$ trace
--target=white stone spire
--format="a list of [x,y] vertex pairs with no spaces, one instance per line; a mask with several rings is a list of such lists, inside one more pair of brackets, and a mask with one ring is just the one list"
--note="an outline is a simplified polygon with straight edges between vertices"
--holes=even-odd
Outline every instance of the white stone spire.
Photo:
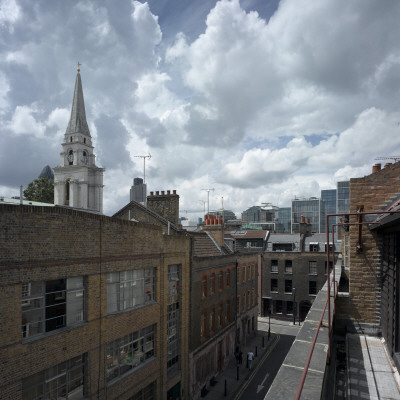
[[86,118],[83,92],[82,87],[81,78],[79,70],[76,77],[75,87],[72,106],[70,120],[66,130],[66,134],[74,134],[78,133],[83,134],[90,137],[90,133]]
[[54,198],[55,204],[90,210],[97,212],[102,213],[103,209],[103,175],[104,169],[96,166],[94,150],[88,125],[86,119],[84,100],[80,72],[78,63],[78,71],[76,79],[70,120],[67,127],[62,145],[63,150],[60,154],[60,165],[54,168],[54,181],[55,185]]

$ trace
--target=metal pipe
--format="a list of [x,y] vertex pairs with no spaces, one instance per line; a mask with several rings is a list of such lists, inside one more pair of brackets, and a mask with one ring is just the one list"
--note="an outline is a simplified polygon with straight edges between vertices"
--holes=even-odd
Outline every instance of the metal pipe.
[[[327,237],[327,282],[328,292],[327,297],[324,308],[321,314],[320,320],[316,331],[302,375],[295,398],[296,400],[300,399],[301,394],[304,384],[315,345],[322,323],[323,317],[328,303],[329,306],[328,309],[328,354],[330,358],[330,348],[331,344],[330,337],[331,334],[330,329],[330,286],[333,280],[329,280],[329,230],[328,228]],[[326,217],[326,226],[329,227],[329,217],[346,216],[372,215],[379,214],[379,216],[386,214],[400,213],[400,210],[396,211],[386,211],[364,212],[342,213],[328,214]],[[343,223],[338,225],[350,225],[381,224],[377,222],[363,222],[351,223]],[[333,234],[333,244],[334,242],[334,232]],[[334,281],[336,286],[336,279],[335,281]],[[335,306],[334,309],[335,312]]]

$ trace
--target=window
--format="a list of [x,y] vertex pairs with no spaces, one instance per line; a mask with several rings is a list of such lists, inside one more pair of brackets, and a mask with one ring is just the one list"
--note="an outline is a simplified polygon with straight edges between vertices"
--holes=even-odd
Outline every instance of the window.
[[218,277],[218,286],[219,290],[223,290],[223,271],[220,271]]
[[155,383],[153,382],[137,393],[132,397],[131,397],[127,400],[155,400],[155,393],[154,386],[155,388]]
[[273,243],[272,246],[272,250],[275,251],[293,251],[293,243]]
[[[334,245],[331,243],[329,243],[329,252],[333,252],[334,250]],[[325,242],[325,253],[327,250],[327,245]]]
[[246,292],[243,293],[242,306],[242,312],[245,312],[246,310]]
[[202,277],[202,297],[207,297],[207,277],[206,275]]
[[39,281],[23,283],[22,288],[22,337],[25,338],[33,336],[83,322],[84,318],[85,298],[84,277],[72,277],[74,278],[52,280],[43,282]]
[[242,268],[242,282],[245,282],[246,280],[246,268],[244,265]]
[[151,303],[155,300],[155,268],[147,268],[118,272],[112,272],[107,274],[107,312],[108,314],[133,308],[134,307],[146,304]]
[[179,289],[180,277],[180,265],[168,265],[168,285],[167,328],[167,368],[170,368],[178,363],[179,359],[180,331],[180,293]]
[[278,260],[271,260],[271,273],[278,273]]
[[252,292],[252,304],[254,307],[255,303],[255,290],[253,287]]
[[285,280],[285,293],[292,293],[292,280]]
[[312,295],[316,295],[317,293],[317,282],[315,281],[309,281],[309,294]]
[[319,248],[319,247],[318,243],[310,243],[309,247],[309,251],[312,252],[318,252]]
[[282,302],[281,300],[277,300],[276,303],[276,313],[278,314],[282,314]]
[[278,292],[278,279],[271,279],[271,292]]
[[213,308],[210,314],[210,333],[213,333],[215,330],[215,309]]
[[219,309],[218,326],[220,329],[223,325],[223,306],[224,305],[220,304]]
[[231,272],[230,269],[227,269],[226,274],[226,286],[229,287],[230,287],[230,276]]
[[315,261],[309,261],[309,274],[313,275],[317,275],[317,262]]
[[225,315],[226,323],[229,323],[230,321],[230,301],[228,300],[226,304],[226,313]]
[[241,283],[240,282],[240,272],[241,268],[238,266],[236,267],[237,277],[237,284]]
[[247,269],[247,278],[248,280],[252,279],[251,269],[251,265],[249,265]]
[[207,315],[204,311],[201,316],[201,336],[202,338],[206,338],[207,332]]
[[81,355],[64,362],[63,362],[26,378],[22,379],[22,400],[41,399],[83,399],[87,394],[85,391],[85,355]]
[[247,297],[247,309],[250,309],[251,307],[251,292],[252,291],[248,290]]
[[285,273],[288,274],[292,274],[292,260],[285,260]]
[[215,273],[212,273],[210,279],[210,294],[214,294],[215,292]]
[[293,315],[293,302],[291,301],[287,301],[286,304],[286,314]]
[[107,383],[121,376],[138,367],[146,361],[155,357],[155,347],[156,325],[152,325],[150,326],[125,336],[105,345],[106,379]]

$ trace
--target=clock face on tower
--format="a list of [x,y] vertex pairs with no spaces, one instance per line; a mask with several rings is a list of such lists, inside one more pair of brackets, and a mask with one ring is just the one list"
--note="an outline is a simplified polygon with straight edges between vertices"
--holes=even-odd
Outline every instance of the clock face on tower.
[[69,163],[69,165],[72,165],[73,163],[74,158],[72,150],[71,150],[68,155],[67,158],[67,159]]

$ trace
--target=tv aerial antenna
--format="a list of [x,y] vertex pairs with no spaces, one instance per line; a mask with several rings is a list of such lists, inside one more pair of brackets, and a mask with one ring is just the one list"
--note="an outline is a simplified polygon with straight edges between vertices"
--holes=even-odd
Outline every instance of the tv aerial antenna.
[[202,189],[200,190],[207,191],[207,214],[209,214],[209,197],[210,191],[214,191],[216,189],[212,188],[208,188],[210,189]]
[[377,160],[393,160],[395,163],[399,161],[400,160],[400,156],[388,156],[386,157],[378,157],[374,159]]
[[145,168],[146,158],[151,159],[151,157],[150,153],[147,155],[143,155],[145,156],[139,155],[133,157],[138,158],[143,158],[144,166],[144,177],[143,182],[145,185]]

